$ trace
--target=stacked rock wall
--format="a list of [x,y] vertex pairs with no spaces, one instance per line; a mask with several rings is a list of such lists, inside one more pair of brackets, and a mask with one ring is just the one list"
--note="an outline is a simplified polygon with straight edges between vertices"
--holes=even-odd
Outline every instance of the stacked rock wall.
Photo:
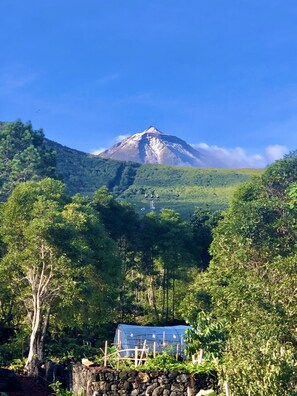
[[72,366],[72,371],[70,381],[70,388],[76,396],[82,394],[85,396],[120,396],[124,395],[137,396],[180,396],[185,395],[190,396],[194,396],[202,389],[212,389],[217,390],[218,387],[216,378],[205,374],[197,374],[193,375],[177,371],[157,371],[143,372],[134,370],[124,371],[117,371],[110,369],[99,367],[86,367],[79,364]]

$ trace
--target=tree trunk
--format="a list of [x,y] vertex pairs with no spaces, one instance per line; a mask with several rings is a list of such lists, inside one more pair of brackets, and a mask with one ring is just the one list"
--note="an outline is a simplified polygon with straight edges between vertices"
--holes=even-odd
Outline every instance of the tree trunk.
[[34,376],[36,375],[35,371],[38,361],[38,332],[40,327],[41,317],[41,310],[39,297],[36,293],[34,296],[33,294],[33,304],[34,310],[32,322],[32,329],[30,338],[29,351],[29,352],[26,364],[26,368],[28,371],[28,375],[30,376]]
[[166,324],[168,323],[169,317],[169,270],[167,270],[166,277]]
[[155,293],[154,282],[154,277],[152,276],[150,276],[151,295],[152,304],[154,309],[155,318],[158,323],[159,320],[159,314],[157,306]]
[[162,321],[164,321],[165,315],[166,292],[166,270],[164,267],[163,272],[162,289]]
[[47,331],[49,323],[50,313],[50,308],[48,308],[46,312],[46,313],[43,324],[42,329],[37,339],[37,356],[39,361],[43,361],[44,357],[44,350],[45,338]]

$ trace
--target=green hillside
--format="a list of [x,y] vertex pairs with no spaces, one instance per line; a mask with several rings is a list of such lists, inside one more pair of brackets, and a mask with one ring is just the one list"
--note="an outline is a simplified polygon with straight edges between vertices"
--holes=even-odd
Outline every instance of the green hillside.
[[80,193],[90,195],[104,184],[116,195],[119,200],[124,200],[133,204],[137,212],[144,213],[149,211],[152,204],[150,197],[152,193],[160,198],[152,200],[157,211],[163,208],[170,208],[180,212],[185,218],[192,214],[196,207],[207,208],[214,210],[221,210],[226,208],[236,188],[253,176],[263,172],[259,169],[210,169],[173,167],[161,165],[148,165],[105,159],[68,148],[54,142],[47,141],[47,145],[56,150],[57,164],[57,174],[66,183],[71,194]]
[[[124,199],[134,204],[137,211],[147,212],[150,206],[150,194],[159,196],[159,199],[154,199],[154,205],[157,210],[163,208],[171,208],[181,213],[183,216],[188,217],[196,207],[205,208],[209,208],[212,210],[221,210],[226,208],[234,192],[238,186],[252,177],[261,173],[263,171],[256,169],[212,169],[190,168],[179,168],[166,166],[146,165],[142,165],[137,171],[134,183],[125,191],[121,194],[119,198]],[[145,194],[149,195],[146,199]]]

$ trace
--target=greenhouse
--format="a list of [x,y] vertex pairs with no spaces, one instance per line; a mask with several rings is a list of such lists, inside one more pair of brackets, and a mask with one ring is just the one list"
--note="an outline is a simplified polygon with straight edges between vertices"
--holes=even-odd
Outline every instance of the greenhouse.
[[192,327],[183,325],[159,327],[151,326],[139,326],[135,325],[119,324],[115,333],[114,344],[117,345],[120,350],[130,350],[126,352],[130,355],[135,348],[136,347],[140,349],[144,347],[148,348],[152,351],[159,352],[166,351],[174,353],[177,351],[182,355],[186,346],[184,341],[185,331]]

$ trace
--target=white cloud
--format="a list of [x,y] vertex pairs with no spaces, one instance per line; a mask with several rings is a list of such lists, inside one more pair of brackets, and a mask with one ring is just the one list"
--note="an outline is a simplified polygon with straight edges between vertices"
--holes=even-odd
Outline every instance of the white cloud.
[[115,142],[118,143],[127,138],[132,135],[126,134],[122,135],[120,135],[115,138]]
[[287,147],[278,144],[267,146],[263,153],[260,153],[252,155],[248,155],[243,148],[239,147],[231,148],[224,148],[215,145],[211,146],[205,143],[192,144],[192,146],[198,150],[205,158],[209,167],[244,168],[262,168],[278,159],[282,158],[289,151]]
[[91,154],[96,155],[98,155],[107,149],[105,148],[100,148],[98,149],[97,149],[91,152]]
[[275,144],[277,145],[272,145],[268,146],[265,150],[265,153],[267,158],[270,162],[274,162],[276,160],[282,158],[286,153],[287,155],[288,151],[287,147],[281,145]]
[[[110,142],[110,146],[115,145],[113,144],[119,143],[123,140],[132,135],[126,134],[122,134],[124,135],[120,135],[115,138]],[[106,148],[100,148],[92,151],[91,154],[96,155],[98,155],[104,151],[108,149]]]

